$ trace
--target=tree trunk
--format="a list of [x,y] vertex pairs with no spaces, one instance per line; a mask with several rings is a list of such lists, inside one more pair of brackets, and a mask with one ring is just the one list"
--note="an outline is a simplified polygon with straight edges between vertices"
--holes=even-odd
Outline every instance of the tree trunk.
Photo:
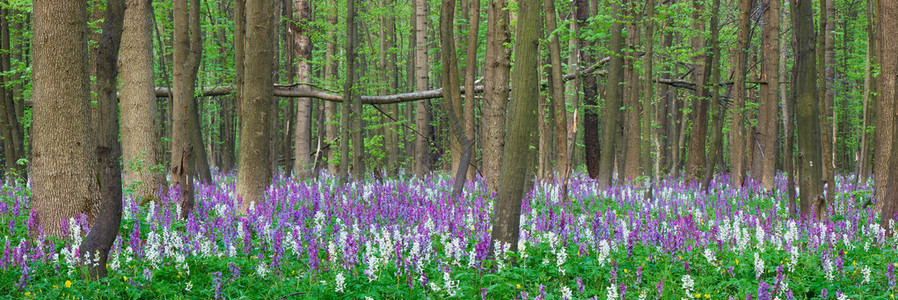
[[[338,127],[337,112],[338,104],[331,102],[325,102],[325,115],[327,143],[328,147],[327,153],[328,171],[332,176],[338,174],[338,166],[336,163],[336,151],[333,149],[338,146],[336,142],[340,136],[340,131]],[[336,54],[336,35],[334,30],[328,30],[328,41],[326,46],[325,59],[324,82],[329,86],[333,86],[337,76],[337,67],[335,58]],[[331,25],[331,28],[336,27],[337,21],[336,15],[332,14],[328,17],[328,21]],[[342,159],[340,163],[345,163],[346,159]]]
[[821,76],[819,81],[820,85],[819,89],[821,105],[821,138],[822,166],[823,177],[826,185],[826,196],[829,201],[834,201],[835,189],[834,175],[835,171],[834,158],[835,133],[833,103],[834,105],[834,92],[832,88],[835,78],[834,61],[834,49],[835,41],[833,36],[835,28],[835,11],[833,0],[820,0],[821,24],[819,36],[821,42],[819,52],[822,56],[818,57],[819,71]]
[[[640,175],[640,144],[642,133],[642,129],[640,125],[640,117],[643,112],[642,106],[640,102],[640,93],[639,76],[636,66],[636,59],[634,55],[636,45],[640,43],[640,27],[638,26],[640,15],[636,7],[636,1],[629,1],[627,4],[628,24],[626,25],[627,37],[627,52],[629,53],[625,59],[625,72],[626,80],[625,87],[625,113],[626,125],[624,137],[625,138],[624,151],[620,153],[624,158],[623,173],[620,179],[625,180],[636,180]],[[606,114],[610,111],[606,107]]]
[[453,166],[455,173],[452,196],[457,197],[461,196],[472,154],[472,143],[464,132],[463,121],[459,116],[460,108],[456,104],[460,102],[458,69],[453,32],[453,21],[455,13],[455,0],[443,0],[441,5],[440,18],[440,28],[441,58],[443,63],[442,72],[442,84],[446,101],[441,101],[448,116],[454,139],[458,141],[462,150],[459,154],[459,164]]
[[2,32],[2,38],[0,54],[0,64],[2,67],[1,71],[5,74],[0,82],[0,123],[2,130],[4,159],[6,163],[5,172],[6,178],[8,183],[13,183],[15,178],[27,178],[27,174],[24,166],[17,163],[19,159],[23,157],[24,151],[21,145],[22,135],[22,131],[15,105],[13,90],[16,88],[13,83],[12,72],[11,58],[10,34],[9,21],[10,15],[9,9],[0,9],[0,32]]
[[[470,5],[469,12],[469,25],[468,46],[466,54],[466,58],[464,84],[467,88],[475,86],[475,79],[477,72],[477,51],[479,47],[480,9],[480,1],[469,1]],[[465,93],[464,108],[465,135],[473,141],[475,137],[475,111],[476,101],[473,93]],[[474,180],[476,177],[475,168],[468,168],[467,180]]]
[[[621,5],[615,1],[612,5],[612,15],[616,17],[611,26],[610,39],[610,50],[612,55],[609,61],[605,102],[605,117],[603,123],[601,153],[598,184],[602,186],[610,186],[612,181],[615,149],[621,136],[622,124],[620,108],[622,106],[624,77],[623,70],[624,61],[622,55],[624,39],[622,35],[623,27],[622,21],[618,17],[621,13]],[[584,81],[584,93],[589,82],[595,83],[587,77]],[[589,134],[589,127],[583,129],[585,134]],[[581,15],[582,6],[577,11]],[[588,99],[589,94],[585,93]]]
[[242,212],[246,213],[253,203],[264,201],[265,191],[269,186],[272,175],[269,148],[270,120],[269,109],[273,100],[272,69],[274,26],[272,18],[273,12],[273,4],[271,0],[248,0],[246,6],[246,27],[254,29],[247,31],[245,39],[246,50],[245,57],[246,68],[244,81],[245,83],[242,126],[240,131],[239,162],[237,177],[237,197],[242,200]]
[[[293,50],[297,59],[296,80],[299,89],[310,89],[311,79],[311,71],[312,47],[309,35],[311,20],[311,6],[308,0],[293,0],[294,15],[296,22],[292,23],[293,43]],[[310,147],[311,143],[311,100],[307,98],[298,98],[296,101],[297,105],[296,110],[295,151],[294,174],[299,178],[305,178],[311,176],[312,166]]]
[[[888,42],[895,36],[891,36],[884,31],[893,23],[887,23],[889,16],[894,17],[893,5],[882,0],[877,0],[876,18],[878,29],[875,34],[878,44],[876,48],[877,60],[880,64],[880,75],[876,77],[878,95],[876,113],[876,127],[875,134],[876,144],[874,172],[875,187],[883,189],[887,186],[892,175],[889,171],[891,156],[891,149],[894,133],[892,125],[895,121],[893,117],[896,91],[896,79],[887,75],[898,73],[898,66],[885,58],[890,54],[898,50],[898,46],[894,42]],[[886,201],[885,193],[876,193],[876,199],[875,211],[883,212],[883,205]]]
[[723,129],[725,118],[725,111],[723,106],[720,101],[721,61],[719,38],[721,26],[719,22],[720,0],[714,0],[712,4],[712,12],[710,21],[711,33],[709,43],[711,47],[709,57],[711,59],[709,63],[710,71],[710,84],[708,84],[711,97],[710,103],[712,107],[711,126],[711,147],[709,156],[708,165],[705,169],[702,182],[702,188],[707,191],[714,174],[716,172],[715,168],[718,162],[717,157],[723,149]]
[[[695,96],[692,100],[692,110],[691,115],[692,127],[691,134],[689,138],[686,171],[687,178],[692,178],[696,180],[701,176],[705,170],[706,160],[705,151],[707,135],[708,114],[709,104],[706,98],[706,91],[705,87],[710,72],[703,34],[697,34],[692,39],[692,45],[695,55],[693,58],[693,79],[696,85]],[[705,28],[704,21],[702,14],[704,9],[703,5],[703,1],[693,0],[693,4],[695,11],[693,14],[693,30],[698,33],[705,33]]]
[[[774,181],[776,174],[776,151],[778,132],[777,120],[778,120],[777,110],[779,102],[779,78],[780,50],[779,46],[780,34],[779,18],[780,10],[780,0],[766,0],[767,7],[763,14],[764,21],[762,41],[763,60],[762,67],[763,71],[762,80],[767,83],[761,86],[761,95],[762,99],[760,104],[758,125],[760,133],[759,137],[761,150],[762,168],[760,178],[764,190],[771,191],[774,187]],[[756,173],[751,175],[758,176]]]
[[33,43],[41,46],[33,48],[33,98],[35,102],[33,108],[34,126],[32,130],[33,143],[31,212],[37,216],[37,225],[42,227],[45,235],[61,237],[63,222],[85,212],[91,224],[97,215],[99,195],[97,176],[97,165],[91,121],[88,55],[86,44],[87,28],[86,2],[73,1],[61,3],[55,1],[39,0],[33,3],[34,22]]
[[199,127],[194,96],[194,87],[200,60],[198,51],[193,51],[201,47],[199,29],[199,9],[188,9],[187,1],[190,1],[190,7],[199,8],[199,0],[176,1],[173,11],[175,31],[174,36],[173,98],[172,125],[172,133],[171,185],[179,187],[180,191],[180,202],[182,209],[182,218],[186,218],[194,206],[193,191],[193,178],[197,160],[192,156],[204,153],[203,143],[197,144],[191,130]]
[[[881,38],[881,52],[879,56],[882,66],[881,78],[877,79],[880,84],[880,102],[890,102],[892,106],[890,113],[884,118],[877,118],[877,120],[892,119],[890,126],[891,132],[887,133],[891,135],[898,130],[898,123],[894,122],[898,110],[896,98],[898,94],[895,89],[898,78],[896,71],[898,65],[898,38],[895,34],[898,30],[898,3],[891,1],[878,0],[877,18],[879,27],[878,34]],[[887,237],[895,234],[894,230],[890,228],[890,221],[898,219],[898,182],[894,180],[885,182],[882,210],[880,225],[887,230]],[[890,152],[889,170],[889,178],[896,178],[898,174],[898,159],[893,159],[898,157],[898,139],[892,136]],[[879,179],[877,174],[877,187],[881,187]],[[877,148],[878,152],[883,148]]]
[[730,159],[732,170],[730,175],[732,185],[738,187],[743,185],[746,171],[745,169],[746,161],[746,146],[745,113],[746,92],[745,87],[746,78],[748,49],[750,40],[749,23],[753,0],[740,0],[739,5],[739,26],[737,30],[737,44],[736,48],[734,69],[735,83],[733,89],[734,93],[732,111],[730,122]]
[[795,60],[793,70],[793,95],[798,106],[797,113],[798,140],[799,152],[797,160],[800,176],[799,180],[800,192],[800,207],[802,216],[811,217],[811,208],[816,207],[817,218],[822,218],[823,192],[822,172],[821,168],[822,158],[820,150],[820,143],[819,110],[817,97],[815,44],[812,3],[807,1],[792,1],[791,6],[795,50]]
[[[787,94],[788,89],[785,85],[787,84],[787,59],[788,39],[788,35],[780,34],[780,50],[779,73],[780,99],[782,100],[784,141],[783,150],[783,162],[785,175],[787,182],[787,196],[789,216],[793,218],[797,217],[798,211],[796,206],[795,173],[794,147],[795,119],[795,114],[794,110],[795,104],[795,99]],[[789,20],[781,16],[781,27],[786,27],[785,24]],[[786,10],[781,8],[784,13]]]
[[156,155],[160,140],[157,129],[157,117],[153,63],[152,21],[151,16],[152,11],[151,0],[128,0],[121,40],[121,54],[120,77],[123,84],[119,97],[121,108],[121,145],[125,169],[124,185],[134,188],[137,196],[144,201],[154,199],[161,186],[166,184],[164,174],[155,168],[163,160]]
[[502,156],[503,161],[499,185],[498,198],[495,205],[495,217],[491,237],[493,249],[501,248],[508,243],[511,251],[516,252],[519,233],[521,202],[524,195],[524,186],[530,173],[527,159],[531,157],[527,150],[531,143],[535,129],[535,116],[539,86],[537,69],[538,57],[538,37],[541,30],[539,15],[539,0],[523,0],[518,2],[518,10],[519,16],[515,39],[515,68],[512,74],[512,96],[508,125],[507,141]]
[[[91,229],[79,248],[81,263],[87,267],[90,278],[98,279],[107,275],[106,264],[108,254],[118,234],[122,216],[122,168],[119,160],[122,154],[122,148],[118,140],[119,134],[119,121],[118,100],[116,96],[119,48],[121,43],[125,13],[125,0],[109,0],[107,4],[96,63],[97,75],[98,124],[96,153],[98,160],[101,201],[97,221]],[[141,21],[146,24],[146,16]]]
[[554,133],[556,152],[555,162],[556,161],[555,173],[558,175],[558,182],[567,187],[567,185],[571,162],[568,154],[567,135],[568,131],[567,124],[567,110],[565,102],[565,95],[564,84],[562,72],[561,51],[557,28],[556,11],[553,0],[543,0],[545,17],[546,31],[550,33],[549,42],[549,61],[551,65],[550,72],[550,77],[551,103],[554,107],[555,116]]
[[875,50],[879,42],[875,37],[876,30],[875,5],[875,1],[871,0],[867,2],[866,14],[867,20],[867,50],[865,64],[864,91],[863,102],[863,123],[861,139],[861,151],[858,172],[859,183],[864,182],[873,174],[874,135],[876,121],[876,103],[870,103],[875,98],[877,85],[877,78],[873,75],[874,68],[878,63],[878,55]]
[[655,0],[648,0],[646,1],[645,40],[645,54],[643,66],[645,74],[642,88],[644,95],[642,104],[645,114],[642,120],[642,151],[641,149],[642,174],[645,176],[651,176],[653,182],[660,182],[660,163],[662,154],[658,136],[658,131],[654,125],[657,121],[656,118],[659,106],[655,98],[653,66],[654,58],[654,30],[655,22],[654,18]]
[[[428,77],[427,72],[428,60],[427,55],[426,36],[428,13],[426,0],[415,0],[415,21],[414,25],[415,37],[415,74],[416,90],[421,91],[428,90]],[[417,103],[416,108],[416,127],[417,131],[415,149],[415,174],[422,179],[427,173],[430,166],[428,156],[429,151],[428,134],[429,123],[431,119],[428,108],[429,101],[422,101]]]
[[507,0],[490,0],[488,9],[485,63],[485,85],[482,124],[483,128],[482,147],[482,156],[485,184],[491,193],[498,191],[500,174],[505,141],[506,106],[509,96],[510,49],[506,45],[511,43],[509,30],[510,22],[509,13],[507,9]]

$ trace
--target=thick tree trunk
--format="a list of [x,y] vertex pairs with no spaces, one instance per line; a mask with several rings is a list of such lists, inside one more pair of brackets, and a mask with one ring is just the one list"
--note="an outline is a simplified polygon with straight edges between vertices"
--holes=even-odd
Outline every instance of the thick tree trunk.
[[[122,168],[119,160],[122,154],[122,148],[118,140],[119,134],[119,104],[116,96],[119,48],[121,43],[126,4],[124,0],[109,0],[107,4],[96,63],[97,75],[98,124],[96,153],[98,160],[101,200],[97,221],[91,229],[79,248],[81,263],[87,267],[90,278],[100,278],[107,276],[106,263],[108,254],[118,234],[122,216]],[[145,23],[147,19],[145,14],[143,19],[138,21]]]
[[245,84],[242,120],[243,124],[240,131],[239,162],[237,177],[237,197],[242,200],[242,212],[246,213],[254,202],[262,202],[271,180],[272,174],[269,152],[270,116],[269,111],[273,97],[272,81],[273,35],[274,26],[272,18],[273,12],[273,4],[271,0],[248,0],[246,6],[246,27],[252,29],[247,32],[245,39],[246,50],[245,57],[246,68],[244,80]]
[[[709,104],[706,98],[706,89],[703,87],[706,85],[710,71],[703,34],[697,34],[692,39],[692,47],[695,54],[693,57],[693,79],[696,85],[695,96],[692,100],[692,108],[691,115],[692,127],[691,134],[689,138],[686,171],[686,177],[698,180],[705,170],[706,160],[705,151],[707,135],[708,114]],[[693,30],[699,33],[705,33],[705,26],[702,14],[704,10],[703,1],[693,0],[693,4],[695,11],[693,14]]]
[[752,174],[752,176],[761,180],[762,186],[767,191],[774,189],[774,181],[776,174],[776,152],[778,132],[777,120],[778,120],[777,110],[779,103],[779,78],[780,50],[779,46],[780,34],[779,18],[780,10],[780,0],[766,0],[767,7],[763,14],[764,21],[762,41],[763,60],[762,65],[763,73],[761,81],[767,81],[761,87],[761,95],[762,99],[760,104],[758,126],[760,133],[759,137],[761,150],[762,172],[758,178],[758,174]]
[[[879,77],[881,102],[892,102],[891,113],[884,118],[892,119],[890,126],[892,131],[888,134],[894,134],[898,129],[898,124],[894,120],[898,111],[896,87],[898,62],[898,22],[898,4],[894,1],[878,0],[877,18],[879,27],[878,34],[881,38],[881,54],[878,56],[882,65],[881,79]],[[892,135],[888,173],[892,181],[885,181],[883,192],[882,216],[880,222],[882,228],[888,228],[891,221],[898,219],[898,183],[894,180],[898,175],[898,150],[898,140]],[[895,235],[894,229],[886,229],[888,236]],[[877,174],[877,187],[881,187]],[[883,120],[881,117],[876,120]],[[877,148],[878,152],[882,148]]]
[[344,83],[344,99],[347,99],[347,103],[351,108],[349,115],[352,125],[351,129],[352,147],[352,176],[358,180],[363,180],[366,173],[364,142],[363,106],[358,93],[353,87],[358,79],[359,73],[364,74],[364,68],[361,73],[357,69],[360,64],[363,68],[367,65],[363,55],[361,65],[356,59],[356,48],[359,43],[358,38],[359,33],[355,19],[357,14],[357,9],[354,3],[347,3],[347,24],[353,24],[347,27],[347,45],[346,49],[347,64],[346,75],[347,80]]
[[518,239],[520,232],[519,226],[522,199],[525,194],[524,189],[527,178],[531,173],[528,167],[533,165],[526,160],[531,158],[529,147],[534,139],[537,100],[539,89],[537,68],[538,60],[538,37],[541,30],[539,16],[539,0],[523,0],[518,2],[519,19],[515,40],[515,68],[512,74],[512,96],[508,125],[507,141],[503,153],[502,169],[499,184],[498,198],[495,205],[495,217],[491,237],[493,249],[500,248],[509,243],[511,251],[516,252]]
[[152,12],[151,0],[128,0],[121,40],[120,78],[123,83],[119,97],[121,108],[121,146],[123,154],[124,172],[124,185],[134,188],[137,196],[145,201],[154,199],[161,186],[166,184],[164,174],[155,168],[163,160],[156,156],[160,141],[156,123],[157,115],[153,67]]
[[[884,30],[890,27],[891,23],[887,23],[889,17],[895,17],[894,6],[886,0],[877,0],[876,18],[878,29],[875,34],[878,42],[876,56],[880,66],[880,75],[876,78],[878,95],[876,112],[875,151],[875,161],[874,170],[875,186],[879,189],[886,188],[892,175],[889,169],[891,157],[892,140],[895,133],[892,125],[895,121],[893,117],[896,91],[896,79],[887,75],[898,73],[898,65],[885,58],[898,50],[898,45],[893,39],[894,35],[887,34]],[[875,211],[883,212],[883,205],[886,201],[885,193],[876,193],[876,199]]]
[[794,36],[795,54],[795,61],[793,69],[793,95],[797,104],[798,150],[797,164],[799,169],[800,202],[801,216],[810,217],[812,207],[816,208],[817,218],[823,218],[823,186],[821,165],[822,157],[820,150],[819,102],[817,97],[815,44],[815,35],[813,25],[813,18],[812,3],[807,1],[791,2],[792,22]]
[[482,156],[485,184],[489,192],[497,192],[499,187],[499,181],[505,141],[506,106],[509,96],[510,49],[506,46],[511,40],[509,31],[510,19],[506,0],[490,0],[488,9],[485,63],[485,85],[482,124],[483,128],[482,145]]
[[746,133],[745,124],[746,80],[748,50],[750,39],[750,34],[749,29],[751,11],[753,0],[740,0],[739,5],[739,25],[737,31],[737,44],[736,48],[734,69],[735,83],[733,89],[734,94],[731,118],[729,123],[730,129],[730,161],[732,169],[730,176],[732,185],[737,187],[743,185],[746,173]]
[[[609,184],[612,177],[612,168],[604,169],[602,163],[605,158],[613,159],[613,151],[605,151],[604,145],[613,144],[619,138],[613,136],[614,140],[608,139],[608,135],[604,136],[601,145],[599,141],[599,118],[597,78],[593,76],[587,76],[582,79],[581,84],[584,99],[583,118],[583,140],[586,164],[588,175],[592,178],[599,178],[601,183],[606,176]],[[577,0],[573,2],[576,7],[576,21],[579,27],[586,27],[590,14],[589,0]],[[584,65],[592,65],[595,61],[595,55],[590,51],[580,51],[580,59]],[[581,48],[591,48],[592,41],[580,35],[579,42]],[[615,49],[612,42],[612,53],[620,54],[623,46]],[[607,99],[611,101],[620,101],[620,99],[612,99],[609,91]],[[620,118],[619,110],[615,109],[613,115]],[[610,119],[606,110],[606,122]],[[620,104],[612,107],[620,108]],[[606,104],[605,108],[613,106]],[[623,97],[622,92],[618,98]],[[620,82],[624,82],[622,77]]]
[[[622,124],[620,108],[622,105],[624,96],[622,83],[624,79],[623,69],[624,62],[622,54],[624,39],[622,35],[623,27],[622,21],[618,17],[621,13],[621,5],[615,1],[612,5],[612,15],[616,17],[611,26],[610,50],[612,54],[608,69],[609,73],[607,79],[605,113],[603,124],[601,154],[598,181],[599,186],[610,186],[612,181],[614,162],[614,153],[621,135],[621,128]],[[589,76],[584,82],[584,92],[589,82]],[[589,128],[584,128],[584,133],[589,135]],[[578,8],[579,15],[583,8]]]
[[[309,34],[311,19],[311,6],[308,0],[293,0],[294,16],[297,20],[292,25],[294,55],[297,60],[296,75],[296,82],[299,89],[310,89],[311,77],[311,60],[312,46]],[[295,149],[294,174],[299,178],[304,178],[311,175],[313,163],[310,149],[311,141],[311,99],[298,97],[296,111]]]
[[97,215],[99,195],[97,165],[91,121],[88,55],[86,44],[87,28],[86,2],[73,1],[61,3],[55,1],[39,0],[33,2],[33,43],[40,46],[33,49],[33,98],[35,102],[33,109],[34,126],[32,130],[33,144],[31,207],[37,218],[37,225],[42,227],[45,235],[61,237],[63,222],[85,212],[91,224]]
[[659,106],[655,96],[653,67],[654,59],[654,30],[655,22],[654,18],[655,0],[648,0],[646,1],[645,40],[645,54],[643,66],[645,74],[642,88],[644,95],[642,104],[645,114],[642,120],[642,133],[641,149],[642,174],[645,176],[651,176],[653,182],[660,182],[660,164],[662,154],[658,136],[658,132],[654,125],[657,121],[656,117],[658,113]]
[[[640,89],[641,89],[638,70],[636,68],[636,58],[631,54],[635,52],[636,45],[640,43],[640,28],[638,25],[641,16],[636,7],[636,1],[629,1],[627,4],[628,24],[626,25],[627,35],[627,51],[629,54],[625,60],[626,83],[625,86],[625,105],[626,109],[625,114],[626,125],[624,137],[625,141],[624,150],[621,154],[624,158],[623,173],[620,179],[629,181],[637,179],[640,175],[641,157],[640,149],[641,143],[642,129],[640,125],[640,118],[643,112],[642,106],[640,102]],[[606,107],[606,114],[610,111]]]
[[821,105],[820,118],[821,136],[822,170],[826,186],[826,196],[829,201],[834,201],[835,189],[834,175],[835,171],[834,158],[835,133],[833,103],[834,105],[834,92],[832,88],[835,78],[834,41],[835,19],[835,8],[832,0],[820,0],[821,23],[818,35],[820,46],[818,60],[820,76],[819,81],[820,85],[819,89]]

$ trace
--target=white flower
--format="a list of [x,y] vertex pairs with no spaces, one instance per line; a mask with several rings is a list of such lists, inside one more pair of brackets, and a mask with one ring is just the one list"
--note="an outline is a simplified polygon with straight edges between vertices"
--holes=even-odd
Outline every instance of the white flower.
[[260,277],[265,277],[269,272],[269,271],[265,262],[266,261],[260,261],[260,263],[257,267],[256,272]]
[[186,286],[185,290],[187,291],[191,291],[192,287],[193,287],[192,282],[188,282],[186,285]]
[[562,294],[562,299],[572,299],[572,293],[571,289],[566,286],[562,286],[560,290],[561,296]]
[[615,300],[619,299],[619,296],[617,288],[614,284],[612,284],[607,287],[606,288],[606,299],[611,300]]
[[336,283],[335,291],[338,292],[342,293],[344,292],[345,284],[345,278],[342,272],[337,275],[335,279]]
[[456,294],[458,286],[458,281],[455,281],[451,280],[450,272],[446,271],[443,276],[444,284],[444,286],[446,290],[450,297],[454,297]]
[[754,264],[756,276],[756,279],[759,279],[763,274],[765,266],[765,264],[764,260],[760,259],[759,253],[755,252],[754,255]]
[[870,280],[871,270],[868,266],[865,265],[862,270],[863,278],[862,284],[870,283],[871,279]]
[[688,297],[692,298],[692,296],[694,285],[694,281],[688,273],[681,278],[682,284],[681,288],[685,291],[684,292]]

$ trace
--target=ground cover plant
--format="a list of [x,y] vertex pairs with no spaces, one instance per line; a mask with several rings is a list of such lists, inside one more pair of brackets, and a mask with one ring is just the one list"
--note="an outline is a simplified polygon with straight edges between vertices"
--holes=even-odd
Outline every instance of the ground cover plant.
[[335,178],[324,175],[315,182],[278,178],[267,192],[267,201],[254,206],[247,215],[238,215],[240,203],[235,203],[233,174],[216,174],[214,184],[196,186],[197,205],[187,220],[180,220],[175,190],[146,205],[125,200],[123,224],[110,256],[108,278],[85,281],[74,264],[77,246],[86,234],[86,218],[72,219],[63,228],[69,239],[44,238],[29,214],[29,188],[5,186],[0,203],[3,239],[0,278],[0,297],[17,298],[328,298],[407,298],[563,299],[580,298],[615,299],[875,299],[893,299],[896,288],[894,265],[898,264],[897,240],[886,238],[875,214],[862,205],[872,196],[871,187],[846,176],[838,180],[836,201],[827,207],[828,217],[821,221],[789,219],[784,208],[785,184],[781,177],[773,193],[763,193],[756,184],[737,189],[717,182],[729,182],[728,177],[718,178],[707,193],[681,180],[665,180],[650,196],[643,186],[625,185],[604,190],[583,175],[572,180],[569,197],[560,197],[558,184],[538,184],[522,204],[520,252],[512,253],[499,248],[491,253],[489,244],[492,204],[480,182],[469,183],[461,200],[450,199],[451,180],[444,177],[415,178],[403,177],[340,186]]

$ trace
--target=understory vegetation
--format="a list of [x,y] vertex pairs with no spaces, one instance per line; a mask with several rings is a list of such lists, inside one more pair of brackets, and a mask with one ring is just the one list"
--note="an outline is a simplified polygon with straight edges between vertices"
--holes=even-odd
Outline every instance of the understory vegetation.
[[572,178],[569,197],[562,197],[559,184],[539,183],[523,200],[519,252],[489,251],[492,205],[480,181],[469,182],[461,199],[450,198],[452,180],[444,176],[421,178],[406,176],[340,185],[337,179],[324,173],[316,182],[274,178],[265,199],[242,216],[235,200],[234,174],[214,174],[214,185],[196,185],[196,207],[186,220],[180,220],[177,189],[144,205],[127,196],[121,230],[109,257],[109,277],[85,281],[75,263],[77,246],[86,234],[86,217],[71,219],[64,227],[65,239],[45,238],[30,214],[30,192],[27,186],[4,186],[0,206],[3,239],[0,280],[0,297],[21,298],[283,298],[421,298],[550,299],[588,298],[607,299],[664,299],[687,298],[716,299],[851,299],[893,298],[896,291],[894,268],[898,261],[898,238],[887,238],[876,213],[864,205],[872,196],[872,187],[851,177],[838,178],[835,199],[827,208],[827,219],[790,219],[785,208],[785,181],[780,175],[771,194],[762,192],[759,184],[732,189],[726,176],[716,178],[707,193],[681,179],[669,178],[651,190],[641,186],[627,185],[601,190],[595,182],[582,175]]

